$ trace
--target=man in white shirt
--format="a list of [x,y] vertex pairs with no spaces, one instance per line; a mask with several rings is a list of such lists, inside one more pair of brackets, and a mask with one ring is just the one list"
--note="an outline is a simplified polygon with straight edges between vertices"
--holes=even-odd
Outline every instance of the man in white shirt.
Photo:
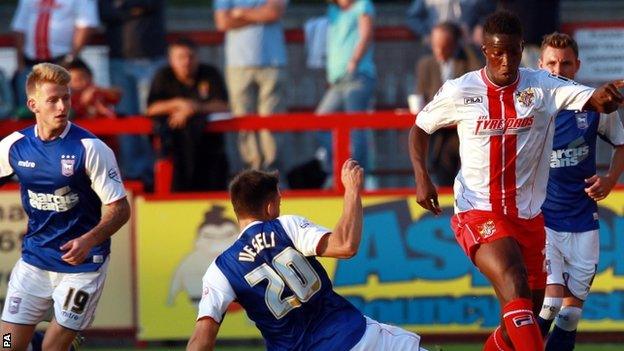
[[11,24],[11,27],[15,34],[15,45],[17,52],[18,82],[18,103],[25,103],[26,97],[23,88],[26,78],[32,67],[36,64],[44,62],[51,62],[59,64],[71,62],[80,52],[86,43],[92,30],[99,25],[97,2],[93,0],[20,0]]

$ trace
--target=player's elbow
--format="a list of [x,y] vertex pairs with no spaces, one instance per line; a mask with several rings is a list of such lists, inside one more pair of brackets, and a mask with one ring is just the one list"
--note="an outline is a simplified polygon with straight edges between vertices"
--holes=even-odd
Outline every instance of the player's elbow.
[[359,245],[355,243],[346,243],[341,246],[337,252],[336,258],[344,259],[348,259],[354,257],[358,252]]

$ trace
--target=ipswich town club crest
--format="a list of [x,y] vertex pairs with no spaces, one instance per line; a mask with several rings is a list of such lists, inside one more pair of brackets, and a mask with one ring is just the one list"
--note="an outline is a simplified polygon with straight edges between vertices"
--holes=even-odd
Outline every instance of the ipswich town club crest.
[[535,93],[532,88],[528,88],[524,90],[516,93],[516,97],[519,103],[526,107],[533,105],[534,100],[535,96]]
[[62,171],[62,175],[68,177],[72,176],[74,174],[75,156],[76,155],[62,155],[61,162]]
[[589,125],[587,120],[588,114],[585,112],[579,112],[581,113],[576,113],[575,115],[577,126],[580,129],[587,129]]

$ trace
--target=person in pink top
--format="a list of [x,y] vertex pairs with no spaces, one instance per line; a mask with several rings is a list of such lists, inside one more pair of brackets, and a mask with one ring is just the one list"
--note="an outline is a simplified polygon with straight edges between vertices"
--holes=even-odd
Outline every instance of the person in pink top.
[[543,268],[545,240],[544,223],[540,208],[545,198],[554,129],[554,116],[562,109],[592,110],[608,113],[617,109],[624,99],[618,88],[624,86],[624,82],[619,81],[594,89],[544,71],[519,68],[523,49],[521,24],[516,16],[506,11],[489,15],[484,26],[484,42],[482,50],[486,58],[486,67],[445,83],[433,99],[418,115],[410,132],[409,151],[415,174],[417,201],[421,206],[437,215],[441,212],[438,202],[438,195],[426,169],[426,159],[429,135],[440,128],[455,125],[459,136],[461,167],[454,181],[455,209],[452,225],[457,241],[468,256],[491,283],[502,307],[501,326],[495,330],[485,343],[484,350],[511,350],[528,351],[543,350],[543,341],[534,315],[541,306],[546,280]]

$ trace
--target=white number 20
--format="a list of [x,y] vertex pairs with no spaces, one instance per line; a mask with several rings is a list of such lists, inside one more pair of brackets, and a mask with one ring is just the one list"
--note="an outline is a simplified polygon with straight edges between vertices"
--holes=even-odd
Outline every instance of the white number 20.
[[[293,309],[300,306],[302,302],[308,301],[321,287],[321,282],[319,277],[305,257],[299,252],[292,247],[288,247],[274,257],[272,262],[273,268],[265,263],[249,273],[244,277],[250,286],[254,286],[264,280],[268,280],[265,295],[265,303],[276,319],[280,319]],[[280,297],[286,284],[295,294],[282,299]]]

